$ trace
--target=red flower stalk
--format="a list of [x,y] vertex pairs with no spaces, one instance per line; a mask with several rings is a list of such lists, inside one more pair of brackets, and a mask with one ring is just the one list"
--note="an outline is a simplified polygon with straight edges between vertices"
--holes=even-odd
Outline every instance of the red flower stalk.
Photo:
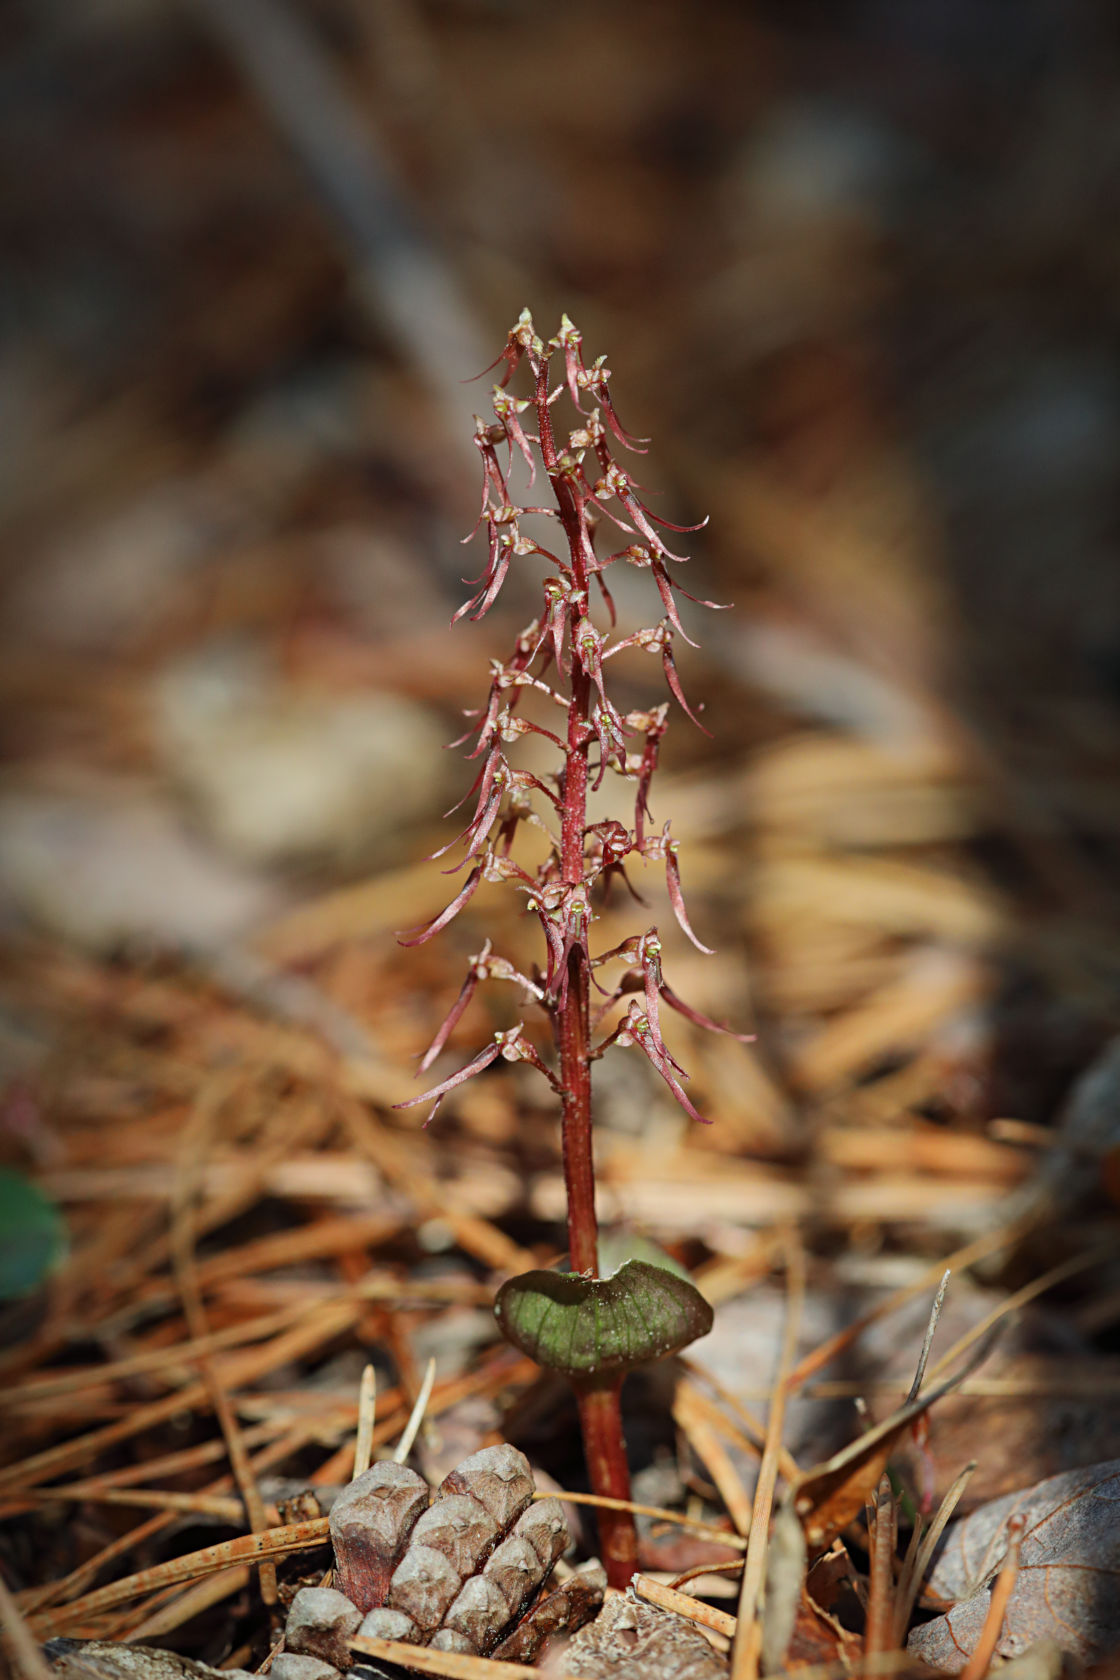
[[[699,727],[678,680],[671,646],[681,626],[669,563],[685,560],[668,550],[657,531],[698,529],[672,525],[643,506],[636,481],[612,457],[612,444],[638,448],[617,418],[604,359],[585,365],[580,332],[564,316],[559,334],[545,345],[524,310],[498,360],[506,365],[493,397],[494,422],[476,420],[475,439],[483,464],[482,502],[475,530],[486,525],[487,565],[455,618],[481,619],[497,601],[512,566],[539,555],[547,565],[541,613],[519,638],[507,663],[493,665],[489,701],[463,740],[477,734],[471,758],[486,757],[467,799],[477,797],[473,816],[459,837],[472,867],[459,893],[437,917],[401,942],[419,945],[449,924],[484,880],[509,879],[524,892],[546,939],[544,967],[528,978],[492,955],[489,940],[471,965],[459,997],[420,1065],[426,1070],[439,1055],[482,979],[512,979],[551,1025],[556,1073],[530,1041],[524,1020],[496,1038],[463,1067],[406,1106],[433,1100],[432,1116],[447,1093],[501,1059],[526,1061],[560,1094],[570,1257],[573,1271],[594,1279],[598,1266],[591,1123],[591,1066],[610,1046],[634,1046],[646,1056],[690,1119],[704,1120],[681,1085],[687,1077],[662,1040],[659,1000],[710,1031],[730,1031],[684,1004],[662,978],[660,941],[655,928],[594,957],[588,940],[596,908],[617,876],[635,893],[623,867],[628,856],[664,863],[670,902],[683,932],[703,952],[684,908],[676,843],[668,832],[648,833],[650,785],[667,725],[668,704],[622,715],[607,694],[606,662],[627,647],[660,653],[670,695]],[[587,1455],[597,1493],[627,1499],[629,1484],[616,1385],[580,1402]],[[650,570],[663,616],[653,625],[613,640],[615,608],[602,574],[619,561]],[[636,1542],[630,1513],[603,1513],[599,1523],[611,1584],[624,1586],[636,1566]],[[611,771],[635,784],[634,825],[588,821],[587,797]],[[596,1025],[628,994],[639,992],[598,1045],[592,1045],[590,999],[594,968],[611,960],[627,960],[627,973],[596,1014]],[[549,786],[531,773],[510,769],[503,748],[529,732],[555,743],[560,759]],[[543,826],[552,841],[549,855],[532,876],[508,856],[519,821]],[[554,507],[525,509],[512,497],[507,477],[517,457],[534,483],[539,465],[551,487]],[[520,532],[519,520],[528,511],[557,521],[568,556],[563,559]],[[595,553],[594,534],[603,514],[640,541],[602,559]],[[577,411],[577,425],[558,440],[553,409],[565,395]],[[524,696],[547,705],[555,731],[518,712]],[[524,362],[532,378],[531,394],[516,399],[505,389]],[[590,584],[593,576],[606,609],[606,626],[593,621]],[[554,354],[564,362],[559,382],[549,386]]]

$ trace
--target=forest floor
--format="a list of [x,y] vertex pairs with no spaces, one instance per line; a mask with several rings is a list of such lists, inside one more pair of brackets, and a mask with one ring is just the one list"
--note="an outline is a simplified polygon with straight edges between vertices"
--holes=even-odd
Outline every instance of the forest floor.
[[[448,625],[479,552],[457,546],[478,508],[469,451],[472,384],[527,301],[546,335],[565,308],[609,362],[624,421],[653,438],[648,473],[674,520],[711,519],[692,542],[691,586],[735,610],[690,613],[682,679],[712,737],[675,718],[652,803],[678,839],[692,922],[714,957],[686,945],[648,872],[673,987],[697,1009],[756,1037],[748,1046],[674,1020],[671,1042],[709,1127],[690,1125],[639,1056],[600,1064],[597,1140],[602,1225],[658,1241],[716,1307],[713,1334],[624,1390],[636,1501],[674,1515],[641,1521],[643,1575],[699,1596],[715,1648],[729,1649],[750,1533],[796,1482],[816,1553],[783,1662],[859,1664],[866,1637],[886,1468],[900,1547],[974,1463],[955,1513],[1096,1466],[1033,1510],[1019,1566],[1016,1639],[1057,1638],[1090,1662],[1120,1649],[1111,1603],[1120,1535],[1077,1524],[1120,1460],[1120,869],[1114,466],[1120,414],[1100,362],[1115,324],[1116,237],[1099,215],[1115,140],[1115,63],[1072,48],[1065,94],[975,27],[954,65],[851,7],[847,33],[712,5],[702,40],[676,5],[569,20],[584,45],[557,47],[543,7],[285,5],[306,31],[279,61],[195,8],[149,3],[12,24],[2,149],[17,165],[6,227],[13,334],[0,360],[3,629],[0,633],[0,1165],[12,1239],[0,1247],[0,1569],[11,1660],[29,1676],[51,1638],[142,1642],[220,1667],[257,1669],[276,1648],[291,1585],[325,1568],[325,1547],[259,1565],[243,1537],[278,1530],[303,1490],[333,1492],[353,1475],[359,1417],[375,1457],[399,1450],[433,1483],[473,1450],[506,1439],[528,1454],[540,1488],[565,1491],[582,1556],[596,1547],[572,1401],[499,1337],[490,1304],[503,1277],[558,1260],[566,1247],[558,1117],[512,1066],[469,1084],[423,1129],[414,1069],[485,938],[526,968],[541,958],[516,901],[485,887],[443,937],[412,951],[395,940],[452,896],[430,855],[475,770],[443,750],[532,607],[535,573],[482,625]],[[925,1389],[970,1365],[959,1386],[815,1478],[809,1473],[906,1405],[939,1279],[951,1268]],[[510,1017],[480,991],[439,1067],[466,1062]],[[602,911],[604,947],[641,930],[620,896]],[[1049,1551],[1053,1502],[1073,1512],[1074,1551]]]

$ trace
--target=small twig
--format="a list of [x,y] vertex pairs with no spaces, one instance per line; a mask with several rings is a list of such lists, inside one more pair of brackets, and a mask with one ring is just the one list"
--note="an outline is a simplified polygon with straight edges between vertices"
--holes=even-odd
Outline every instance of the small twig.
[[892,1648],[895,1607],[893,1568],[897,1537],[897,1505],[889,1477],[884,1473],[879,1482],[871,1532],[869,1594],[864,1641],[865,1654],[876,1655]]
[[738,1631],[732,1653],[731,1680],[757,1680],[761,1647],[760,1599],[765,1573],[769,1523],[779,1464],[781,1439],[801,1323],[805,1289],[805,1260],[799,1243],[791,1238],[787,1247],[788,1305],[780,1359],[768,1422],[766,1443],[760,1467],[739,1601]]
[[915,1528],[914,1541],[908,1550],[898,1584],[896,1600],[895,1641],[900,1644],[907,1628],[912,1610],[939,1540],[976,1468],[976,1461],[971,1461],[957,1476],[947,1492],[929,1529],[922,1537]]
[[328,1518],[322,1517],[236,1538],[154,1566],[99,1589],[60,1608],[35,1617],[35,1633],[41,1637],[49,1637],[74,1622],[85,1619],[150,1592],[219,1571],[238,1563],[257,1563],[262,1558],[308,1549],[321,1543],[329,1534]]
[[933,1341],[951,1275],[951,1268],[947,1268],[942,1277],[932,1306],[914,1379],[907,1396],[907,1402],[916,1399],[920,1391]]
[[[353,1637],[348,1642],[352,1651],[402,1665],[415,1672],[442,1677],[442,1680],[541,1680],[541,1668],[476,1656],[439,1650],[376,1638]],[[567,1675],[557,1675],[552,1680],[570,1680]]]
[[0,1578],[0,1625],[3,1629],[4,1640],[13,1662],[14,1670],[26,1680],[51,1680],[51,1670],[42,1653],[6,1583]]
[[959,1355],[984,1335],[990,1327],[1022,1306],[1059,1283],[1101,1261],[1114,1258],[1116,1245],[1110,1240],[1061,1263],[1008,1297],[992,1310],[966,1333],[946,1352],[929,1373],[933,1379],[954,1362]]
[[430,1399],[435,1378],[436,1363],[434,1358],[429,1358],[424,1378],[407,1424],[393,1455],[394,1461],[400,1465],[406,1462],[422,1423]]
[[353,1479],[361,1475],[370,1467],[373,1445],[373,1434],[376,1417],[376,1373],[373,1365],[367,1364],[363,1370],[359,1390],[359,1401],[358,1422],[354,1453]]
[[734,1638],[738,1625],[736,1617],[659,1582],[644,1574],[636,1574],[631,1583],[634,1592],[651,1604],[684,1617],[728,1638]]
[[713,1426],[710,1404],[687,1379],[678,1385],[673,1405],[673,1416],[712,1478],[739,1535],[749,1535],[751,1520],[751,1500],[735,1465]]
[[626,1510],[636,1515],[641,1515],[687,1528],[698,1535],[725,1546],[731,1550],[746,1550],[746,1540],[732,1531],[719,1529],[715,1525],[676,1511],[635,1502],[597,1495],[560,1490],[552,1494],[537,1492],[535,1498],[557,1497],[562,1501],[610,1509]]
[[678,1590],[689,1582],[711,1574],[737,1574],[741,1572],[745,1561],[741,1558],[729,1562],[719,1563],[704,1563],[695,1565],[674,1578],[669,1584],[673,1589]]
[[1000,1638],[1007,1606],[1017,1581],[1020,1565],[1020,1552],[1026,1520],[1021,1514],[1011,1518],[1007,1525],[1008,1548],[1004,1563],[993,1586],[988,1609],[978,1641],[968,1662],[961,1671],[959,1680],[982,1680],[986,1674]]

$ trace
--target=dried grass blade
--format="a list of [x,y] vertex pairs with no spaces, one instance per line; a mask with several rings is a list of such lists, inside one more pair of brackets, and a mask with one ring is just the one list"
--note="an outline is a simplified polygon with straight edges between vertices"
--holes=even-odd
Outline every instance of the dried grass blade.
[[535,1498],[555,1497],[565,1502],[619,1510],[624,1510],[686,1528],[691,1532],[733,1550],[745,1550],[746,1543],[743,1537],[681,1512],[606,1496],[557,1490],[554,1494],[536,1493]]
[[900,1644],[908,1626],[913,1607],[939,1541],[977,1466],[977,1461],[972,1461],[959,1473],[946,1493],[930,1528],[919,1540],[918,1529],[914,1529],[917,1543],[909,1548],[898,1583],[896,1600],[895,1643]]
[[[10,1494],[74,1467],[96,1456],[105,1447],[114,1445],[176,1415],[196,1409],[207,1402],[210,1396],[205,1384],[199,1382],[134,1411],[111,1424],[45,1450],[0,1472],[0,1491]],[[268,1343],[264,1349],[223,1360],[223,1380],[238,1387],[291,1360],[298,1359],[352,1325],[361,1312],[359,1304],[350,1302],[320,1303],[313,1323],[301,1325]]]
[[806,1283],[804,1254],[799,1242],[792,1236],[787,1243],[787,1311],[781,1353],[767,1428],[767,1437],[759,1472],[739,1602],[737,1635],[732,1651],[731,1680],[757,1680],[761,1647],[761,1631],[758,1612],[765,1571],[769,1522],[778,1471],[781,1440],[795,1354],[800,1331]]
[[370,1467],[373,1445],[373,1434],[376,1418],[376,1374],[373,1366],[368,1364],[364,1367],[360,1383],[358,1424],[354,1452],[353,1479],[363,1474]]
[[406,1462],[422,1423],[431,1396],[435,1378],[436,1363],[434,1358],[430,1357],[422,1384],[404,1431],[393,1455],[394,1461],[400,1465]]
[[13,1662],[13,1670],[25,1680],[51,1680],[51,1669],[40,1651],[39,1646],[8,1587],[0,1576],[0,1626],[3,1630],[3,1641]]
[[[348,1642],[353,1651],[401,1665],[414,1672],[441,1677],[445,1680],[541,1680],[541,1669],[535,1667],[405,1644],[394,1641],[371,1638],[354,1637]],[[571,1680],[567,1675],[556,1675],[552,1680]]]
[[257,1563],[263,1557],[273,1557],[314,1547],[327,1538],[329,1531],[327,1518],[315,1519],[233,1539],[157,1565],[96,1590],[58,1610],[35,1616],[33,1630],[37,1638],[45,1639],[63,1631],[69,1625],[125,1603],[144,1594],[222,1570],[239,1563]]
[[737,1618],[688,1595],[680,1592],[644,1574],[633,1577],[632,1588],[637,1595],[653,1605],[682,1616],[728,1638],[733,1638],[737,1630]]
[[879,1654],[896,1644],[894,1633],[896,1605],[893,1570],[897,1539],[897,1505],[889,1476],[884,1472],[878,1487],[871,1532],[869,1593],[864,1640],[864,1654]]
[[990,1329],[1019,1308],[1057,1284],[1098,1263],[1115,1257],[1115,1243],[1111,1240],[1084,1251],[1057,1265],[1001,1302],[950,1347],[929,1373],[931,1378],[937,1377],[962,1353],[984,1336]]
[[1010,1518],[1007,1526],[1008,1544],[1006,1559],[993,1586],[988,1609],[978,1641],[965,1667],[961,1670],[959,1680],[982,1680],[987,1673],[1001,1635],[1005,1614],[1019,1574],[1021,1546],[1026,1520],[1021,1514]]
[[749,1535],[751,1520],[751,1500],[735,1465],[717,1433],[711,1414],[714,1409],[689,1380],[685,1378],[677,1387],[671,1414],[712,1477],[738,1533],[745,1537]]
[[134,1641],[155,1639],[174,1631],[201,1613],[228,1598],[248,1585],[251,1572],[247,1566],[239,1565],[196,1584],[174,1598],[171,1603],[149,1615],[129,1630],[129,1641]]
[[907,1396],[908,1402],[916,1399],[920,1391],[933,1341],[951,1275],[951,1268],[947,1268],[942,1277],[932,1306],[914,1379]]

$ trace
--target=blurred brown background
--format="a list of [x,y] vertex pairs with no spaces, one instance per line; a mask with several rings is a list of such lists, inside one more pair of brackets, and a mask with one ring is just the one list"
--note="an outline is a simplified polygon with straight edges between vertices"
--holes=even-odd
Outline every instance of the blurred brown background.
[[[538,0],[12,0],[0,10],[0,415],[0,746],[0,1165],[35,1178],[64,1210],[69,1251],[41,1290],[0,1314],[10,1508],[2,1546],[27,1609],[82,1592],[108,1558],[118,1570],[210,1540],[212,1519],[148,1513],[52,1502],[45,1480],[86,1471],[205,1487],[225,1466],[212,1411],[224,1383],[273,1495],[350,1476],[361,1366],[379,1366],[377,1443],[399,1439],[429,1352],[441,1360],[422,1452],[464,1453],[499,1431],[564,1447],[557,1475],[579,1476],[556,1404],[494,1339],[493,1282],[563,1248],[555,1108],[506,1065],[456,1092],[429,1133],[398,1103],[483,938],[527,964],[540,955],[501,889],[484,889],[439,941],[404,952],[392,935],[431,916],[454,890],[429,861],[474,770],[442,751],[536,604],[533,560],[484,624],[447,627],[480,552],[458,546],[479,506],[470,414],[488,403],[487,366],[525,304],[547,338],[566,310],[609,363],[623,423],[654,441],[635,469],[672,520],[702,518],[682,581],[734,610],[687,609],[681,676],[713,739],[675,712],[652,807],[680,839],[688,910],[713,959],[687,948],[666,908],[613,907],[600,947],[660,921],[670,984],[698,1010],[759,1032],[749,1049],[674,1020],[668,1033],[710,1127],[689,1126],[641,1059],[621,1053],[597,1065],[601,1208],[667,1243],[721,1309],[703,1358],[752,1404],[768,1393],[784,1307],[780,1289],[759,1284],[794,1225],[811,1259],[804,1345],[814,1345],[885,1288],[914,1286],[914,1314],[791,1440],[805,1463],[858,1429],[851,1393],[905,1395],[940,1258],[1030,1201],[1047,1215],[999,1283],[1014,1285],[1113,1230],[1120,1173],[1120,1060],[1114,1047],[1067,1112],[1067,1094],[1120,1027],[1120,476],[1120,37],[1107,0],[868,0],[546,5]],[[980,1456],[970,1499],[1113,1453],[1118,1278],[1078,1270],[1053,1312],[1022,1322],[993,1381],[939,1411],[932,1445],[938,1486]],[[267,1650],[268,1635],[240,1578],[236,1611],[132,1608],[91,1625],[113,1637],[167,1634],[216,1660]],[[442,1079],[512,1018],[513,987],[476,999],[437,1070]],[[213,1330],[227,1339],[208,1376],[178,1350]],[[618,592],[628,628],[660,615],[639,587]],[[625,674],[636,704],[661,699],[659,666]],[[668,1453],[673,1429],[664,1395],[645,1410]],[[960,1277],[961,1329],[990,1308]]]
[[[15,941],[12,1000],[46,951],[128,963],[247,949],[313,979],[403,1058],[418,1045],[470,934],[442,956],[398,956],[391,929],[436,901],[444,883],[417,862],[463,772],[437,751],[534,597],[527,581],[501,620],[445,631],[476,553],[457,546],[477,506],[468,429],[489,385],[462,382],[490,359],[524,303],[547,336],[565,309],[609,360],[624,422],[654,440],[647,471],[668,514],[712,521],[694,540],[691,581],[736,609],[688,619],[704,650],[681,660],[688,691],[705,700],[714,743],[675,720],[664,803],[686,840],[695,922],[721,928],[719,963],[682,958],[698,1006],[760,1023],[749,1084],[715,1046],[708,1093],[731,1112],[723,1146],[787,1155],[821,1113],[983,1133],[993,1119],[1049,1123],[1069,1082],[1117,1024],[1120,634],[1117,522],[1120,56],[1112,7],[1059,1],[547,6],[528,0],[46,0],[4,8],[0,530],[4,551],[2,916]],[[43,1049],[13,1000],[12,1078],[33,1080]],[[303,903],[336,905],[329,931],[301,941]],[[366,955],[341,975],[316,963],[348,940]]]

